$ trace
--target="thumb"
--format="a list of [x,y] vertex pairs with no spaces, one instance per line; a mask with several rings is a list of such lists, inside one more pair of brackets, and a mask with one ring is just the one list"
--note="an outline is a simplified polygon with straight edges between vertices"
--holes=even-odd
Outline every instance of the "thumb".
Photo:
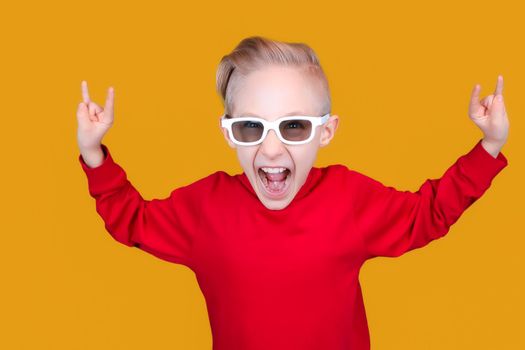
[[483,98],[480,102],[481,105],[487,109],[490,108],[491,105],[493,101],[494,95],[487,95],[487,96]]
[[90,101],[88,107],[90,115],[95,115],[101,113],[103,110],[99,105],[94,102]]

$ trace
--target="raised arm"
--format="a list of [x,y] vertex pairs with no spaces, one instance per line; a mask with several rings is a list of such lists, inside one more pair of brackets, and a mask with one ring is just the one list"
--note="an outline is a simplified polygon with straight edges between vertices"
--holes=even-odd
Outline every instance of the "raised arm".
[[443,175],[440,179],[427,179],[417,192],[399,191],[390,186],[384,186],[380,182],[358,173],[355,201],[355,218],[368,258],[376,256],[398,256],[410,250],[423,246],[447,233],[451,225],[456,222],[463,212],[489,188],[492,180],[508,163],[507,159],[500,151],[508,137],[509,123],[503,99],[503,77],[499,75],[494,93],[479,100],[480,85],[476,84],[471,94],[468,112],[470,118],[482,131],[484,136],[468,153],[460,157]]
[[82,93],[83,101],[79,105],[77,113],[78,125],[78,143],[80,151],[79,161],[87,177],[90,195],[96,200],[96,210],[102,218],[108,231],[114,239],[128,246],[135,246],[164,260],[185,265],[192,268],[191,250],[194,234],[197,229],[199,211],[197,194],[191,192],[197,188],[194,184],[174,189],[168,198],[160,199],[144,200],[127,178],[125,171],[114,161],[106,145],[100,142],[113,123],[113,88],[109,89],[104,110],[90,100],[85,80],[82,84]]

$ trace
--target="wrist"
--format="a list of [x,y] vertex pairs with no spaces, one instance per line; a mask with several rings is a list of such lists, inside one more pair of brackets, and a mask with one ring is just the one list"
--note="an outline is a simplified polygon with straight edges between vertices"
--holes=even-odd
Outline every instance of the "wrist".
[[487,141],[484,137],[481,142],[482,145],[485,150],[495,158],[497,157],[503,145],[501,143],[488,140]]
[[103,153],[102,147],[97,147],[99,148],[89,149],[85,149],[81,150],[81,155],[84,162],[87,166],[91,168],[95,168],[99,166],[104,162],[105,158],[104,151]]

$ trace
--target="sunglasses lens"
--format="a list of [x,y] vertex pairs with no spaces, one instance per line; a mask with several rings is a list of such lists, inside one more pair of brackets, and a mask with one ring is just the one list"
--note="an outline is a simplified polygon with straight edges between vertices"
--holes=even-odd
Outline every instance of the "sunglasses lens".
[[234,138],[239,141],[244,142],[253,142],[258,141],[261,137],[263,133],[264,127],[262,123],[257,121],[251,121],[242,121],[232,123],[232,130]]
[[309,138],[311,134],[312,130],[312,123],[307,120],[288,120],[280,123],[279,127],[281,134],[283,138],[289,141],[303,141]]

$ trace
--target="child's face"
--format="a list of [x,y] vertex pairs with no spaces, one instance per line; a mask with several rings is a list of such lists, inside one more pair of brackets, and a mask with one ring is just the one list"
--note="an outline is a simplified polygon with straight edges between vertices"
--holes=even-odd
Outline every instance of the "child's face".
[[[315,136],[311,142],[300,145],[288,145],[281,142],[276,135],[274,130],[270,130],[263,142],[253,146],[242,146],[234,144],[229,138],[227,131],[223,128],[224,135],[230,146],[236,149],[240,164],[262,204],[269,209],[276,210],[286,208],[304,183],[315,161],[319,147],[327,145],[334,135],[338,122],[338,116],[332,115],[326,123],[315,128]],[[297,115],[321,117],[326,111],[322,111],[323,97],[321,86],[316,80],[299,69],[294,67],[270,66],[252,73],[240,80],[233,97],[234,109],[231,113],[231,117],[250,116],[256,116],[271,121],[287,115]],[[276,195],[269,191],[264,181],[266,176],[260,167],[283,167],[288,169],[283,191]]]

